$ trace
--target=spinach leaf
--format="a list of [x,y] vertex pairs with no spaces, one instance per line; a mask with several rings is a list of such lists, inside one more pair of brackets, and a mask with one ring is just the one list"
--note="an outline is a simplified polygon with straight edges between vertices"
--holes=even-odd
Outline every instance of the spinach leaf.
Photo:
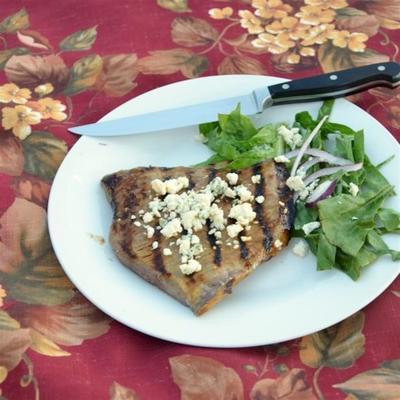
[[317,118],[317,121],[320,121],[323,117],[328,116],[330,116],[331,113],[333,108],[334,102],[333,98],[328,100],[325,100],[319,110]]
[[321,230],[319,237],[319,240],[317,252],[317,270],[325,270],[333,268],[335,265],[336,250],[336,246],[330,243],[327,238]]
[[383,227],[385,228],[386,232],[395,232],[400,230],[400,212],[390,208],[382,208],[378,211],[377,216],[382,223]]

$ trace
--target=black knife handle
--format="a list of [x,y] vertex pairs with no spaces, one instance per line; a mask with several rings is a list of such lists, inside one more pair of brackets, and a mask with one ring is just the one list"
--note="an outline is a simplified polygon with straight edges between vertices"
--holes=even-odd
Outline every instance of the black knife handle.
[[387,86],[393,88],[400,84],[400,64],[395,62],[386,62],[339,71],[296,80],[289,81],[284,83],[273,85],[268,87],[272,100],[272,105],[322,100],[332,98],[341,97],[360,92],[376,86]]

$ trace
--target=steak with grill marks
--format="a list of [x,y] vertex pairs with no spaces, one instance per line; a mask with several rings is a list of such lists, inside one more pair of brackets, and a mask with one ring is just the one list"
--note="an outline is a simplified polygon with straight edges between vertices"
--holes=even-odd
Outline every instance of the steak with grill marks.
[[[156,228],[154,237],[148,239],[142,226],[136,226],[131,218],[132,215],[138,216],[139,210],[147,210],[151,197],[151,181],[157,178],[162,180],[186,176],[189,180],[189,189],[199,190],[204,187],[218,175],[224,180],[227,172],[221,172],[212,167],[200,168],[174,167],[176,168],[144,167],[121,171],[105,176],[102,180],[103,187],[114,210],[114,215],[109,237],[110,243],[118,259],[127,267],[149,282],[155,285],[184,304],[190,307],[195,314],[199,315],[207,311],[232,291],[233,287],[252,272],[258,265],[274,256],[287,245],[294,212],[292,193],[286,186],[287,172],[284,167],[271,161],[238,171],[240,184],[244,184],[252,191],[254,196],[264,196],[265,200],[262,204],[253,201],[253,208],[256,213],[256,221],[249,232],[242,232],[243,235],[251,235],[251,241],[245,242],[239,240],[240,245],[237,249],[226,244],[228,237],[226,230],[222,231],[222,237],[218,245],[214,236],[208,234],[208,228],[197,232],[204,249],[198,259],[202,266],[202,270],[189,276],[183,274],[179,267],[181,263],[177,248],[169,244],[177,238],[166,239]],[[228,215],[232,200],[224,198],[218,205],[224,210],[224,215]],[[168,256],[163,255],[163,248],[173,248],[173,254]],[[252,175],[262,175],[258,183],[252,183]],[[152,249],[153,240],[159,242],[158,248]]]

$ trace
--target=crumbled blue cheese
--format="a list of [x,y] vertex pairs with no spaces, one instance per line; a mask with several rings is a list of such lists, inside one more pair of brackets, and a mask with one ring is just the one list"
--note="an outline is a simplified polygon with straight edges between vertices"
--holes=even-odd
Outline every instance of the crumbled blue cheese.
[[228,225],[226,229],[227,231],[228,236],[232,238],[236,237],[244,228],[239,224],[237,223],[229,225]]
[[290,147],[292,150],[298,147],[302,144],[302,137],[299,133],[299,128],[289,128],[284,125],[282,125],[278,127],[278,133]]
[[174,218],[165,225],[161,231],[161,234],[167,238],[174,237],[172,236],[177,236],[178,233],[182,232],[182,228],[180,219],[176,218]]
[[352,182],[350,182],[349,187],[349,193],[354,197],[356,197],[359,192],[359,190],[360,190],[358,186]]
[[305,189],[305,185],[302,178],[300,176],[296,175],[297,176],[289,177],[286,181],[286,185],[292,190],[298,192],[300,192]]
[[[167,238],[177,237],[175,244],[180,260],[182,273],[190,274],[200,270],[201,266],[197,259],[204,250],[199,237],[195,232],[206,229],[209,223],[208,233],[216,238],[215,245],[222,244],[222,231],[226,229],[228,236],[235,239],[240,232],[251,229],[250,223],[255,223],[256,214],[253,210],[251,202],[255,199],[251,191],[244,185],[238,185],[239,176],[235,173],[230,173],[226,175],[227,181],[219,177],[214,178],[210,183],[200,190],[182,190],[188,188],[189,180],[185,177],[174,178],[163,181],[155,179],[151,182],[152,190],[157,194],[149,203],[147,212],[142,212],[142,219],[145,224],[152,222],[156,217],[158,223],[154,228],[147,225],[143,226],[147,233],[148,238],[154,237],[155,229],[160,230],[160,234]],[[224,209],[218,204],[224,197],[233,199],[229,215],[236,222],[226,227],[228,218],[224,214]],[[256,175],[251,178],[254,184],[261,182],[261,175]],[[163,255],[171,255],[172,251],[169,247],[163,250]],[[242,235],[240,241],[249,241],[252,237]],[[256,202],[260,203],[265,200],[263,196],[257,196]],[[239,246],[239,240],[233,240],[234,249]],[[159,245],[152,242],[152,249]]]
[[179,266],[182,273],[186,275],[190,275],[201,270],[201,265],[197,260],[191,259],[186,263]]
[[238,181],[239,175],[235,173],[228,173],[226,176],[230,185],[236,185]]
[[152,238],[155,232],[154,228],[150,226],[146,226],[146,230],[147,238],[150,238],[148,239]]
[[281,241],[282,240],[276,239],[274,242],[274,247],[278,249],[279,251],[282,248],[283,244]]
[[142,218],[144,223],[146,223],[146,224],[152,221],[153,221],[153,215],[151,213],[147,212],[143,215],[143,217]]
[[320,227],[320,222],[316,221],[315,222],[311,222],[303,225],[302,228],[302,229],[307,237],[311,232],[312,232]]
[[261,204],[265,201],[265,197],[261,195],[259,197],[258,195],[255,199],[256,202],[260,204]]
[[187,177],[180,177],[175,179],[176,178],[169,179],[165,181],[166,189],[167,193],[174,194],[180,192],[183,188],[187,188],[189,185],[189,181]]
[[274,160],[275,162],[280,163],[288,163],[290,162],[290,158],[289,160],[286,156],[283,155],[281,155],[274,158]]
[[135,221],[134,224],[135,226],[140,227],[142,225],[139,221]]
[[234,219],[238,221],[238,223],[245,226],[249,224],[255,219],[256,215],[250,203],[241,203],[243,204],[239,204],[232,207],[229,213],[229,217]]
[[224,193],[225,196],[231,198],[235,198],[237,194],[236,193],[233,189],[229,188],[227,188]]
[[153,250],[157,249],[159,245],[158,241],[154,241],[152,244],[152,248]]
[[167,191],[166,188],[166,184],[162,181],[159,179],[155,179],[151,181],[151,187],[154,192],[160,195],[165,195]]
[[292,252],[296,255],[300,257],[305,257],[307,254],[309,249],[308,244],[303,240],[299,240],[294,246],[292,250]]
[[212,180],[212,181],[208,186],[208,187],[211,192],[215,197],[220,196],[225,193],[225,192],[228,188],[228,186],[227,182],[226,182],[219,177],[217,177]]
[[163,255],[166,256],[170,256],[172,255],[172,251],[168,248],[164,248],[163,251]]
[[236,187],[235,190],[240,199],[240,201],[245,202],[252,200],[254,198],[250,190],[243,185],[240,185]]
[[219,230],[220,230],[224,229],[226,220],[225,222],[224,216],[223,209],[219,208],[215,203],[210,207],[209,214],[209,218],[213,226]]

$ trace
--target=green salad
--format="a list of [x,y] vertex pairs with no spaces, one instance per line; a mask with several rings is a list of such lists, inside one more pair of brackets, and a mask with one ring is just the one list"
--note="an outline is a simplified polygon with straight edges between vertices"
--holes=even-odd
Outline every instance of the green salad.
[[209,159],[196,166],[215,165],[218,169],[237,170],[271,159],[285,164],[291,175],[286,182],[294,194],[296,213],[291,236],[305,238],[311,251],[316,255],[317,270],[339,269],[356,281],[359,277],[363,268],[375,261],[379,256],[389,255],[393,261],[400,261],[400,252],[389,248],[382,238],[385,233],[400,233],[400,212],[384,206],[385,200],[394,195],[394,188],[380,172],[380,168],[394,157],[384,161],[378,165],[371,163],[364,149],[364,134],[362,130],[356,132],[351,127],[328,120],[335,102],[329,100],[324,102],[315,118],[305,111],[296,114],[293,125],[283,124],[269,124],[257,129],[249,118],[241,114],[239,106],[228,115],[220,115],[217,122],[201,124],[199,128],[202,140],[214,153]]

